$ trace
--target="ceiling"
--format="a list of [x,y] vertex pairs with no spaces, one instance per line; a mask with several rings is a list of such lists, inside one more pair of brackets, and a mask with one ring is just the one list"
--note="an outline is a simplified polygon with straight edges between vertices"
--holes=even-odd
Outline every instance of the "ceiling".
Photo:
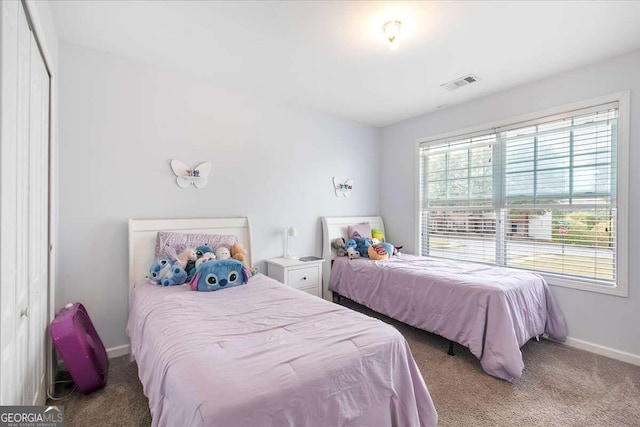
[[[160,1],[53,1],[51,7],[59,36],[63,40],[142,61],[149,64],[203,78],[230,89],[250,93],[375,126],[381,126],[483,96],[640,48],[640,2],[592,1],[435,2],[299,1],[274,2]],[[391,19],[400,19],[403,24],[398,51],[390,51],[381,30],[382,24]],[[449,93],[439,85],[473,72],[481,81]]]

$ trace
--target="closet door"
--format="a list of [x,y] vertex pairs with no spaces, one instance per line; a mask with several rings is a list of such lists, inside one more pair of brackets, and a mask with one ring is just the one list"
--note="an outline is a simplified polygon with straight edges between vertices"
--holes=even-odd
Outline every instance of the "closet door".
[[30,30],[22,3],[15,1],[2,1],[0,8],[2,22],[0,60],[0,126],[2,130],[0,144],[0,318],[0,348],[1,352],[0,379],[0,405],[23,404],[27,405],[42,404],[46,401],[45,366],[47,336],[48,264],[48,209],[49,119],[49,75],[33,34]]
[[49,76],[35,39],[31,33],[30,95],[29,138],[29,154],[27,170],[19,174],[22,178],[20,182],[28,182],[28,237],[25,251],[28,256],[26,268],[28,275],[28,326],[28,369],[24,400],[29,404],[43,404],[45,400],[45,367],[47,340],[48,262],[48,215],[49,113]]

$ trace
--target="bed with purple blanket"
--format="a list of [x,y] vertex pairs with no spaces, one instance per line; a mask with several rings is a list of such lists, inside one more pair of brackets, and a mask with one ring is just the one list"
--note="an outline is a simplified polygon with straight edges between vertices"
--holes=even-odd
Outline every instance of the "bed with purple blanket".
[[[563,342],[566,337],[566,324],[562,313],[542,276],[521,270],[427,257],[422,257],[404,254],[384,261],[374,261],[367,259],[350,260],[345,257],[333,257],[325,252],[326,259],[334,259],[327,283],[327,289],[383,314],[418,328],[437,334],[467,347],[479,360],[486,373],[510,381],[521,376],[524,366],[520,349],[531,338],[547,334],[550,339]],[[346,221],[339,218],[329,218],[329,222],[323,222],[325,228],[335,234],[339,228],[336,224]],[[376,226],[382,228],[381,218]]]
[[[244,285],[213,292],[190,291],[188,284],[168,287],[154,285],[142,279],[144,260],[152,254],[151,232],[155,229],[174,230],[185,225],[174,222],[166,224],[160,220],[141,220],[130,223],[131,266],[130,273],[135,283],[131,290],[130,313],[127,330],[145,394],[148,398],[154,426],[350,426],[436,426],[437,415],[430,396],[405,339],[396,329],[377,320],[289,287],[261,274],[255,275]],[[245,247],[250,250],[248,221],[244,218],[235,225],[226,227],[225,233],[237,233]],[[198,234],[214,228],[210,222],[197,228]]]

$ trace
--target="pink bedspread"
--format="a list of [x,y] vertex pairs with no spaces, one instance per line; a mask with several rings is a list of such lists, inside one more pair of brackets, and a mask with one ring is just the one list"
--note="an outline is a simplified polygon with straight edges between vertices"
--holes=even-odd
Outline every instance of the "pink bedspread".
[[403,255],[386,261],[336,259],[331,270],[329,289],[385,315],[424,330],[435,333],[465,346],[479,359],[484,370],[491,375],[510,381],[521,376],[524,366],[520,349],[532,337],[546,333],[554,340],[564,341],[567,333],[565,319],[545,281],[540,275],[520,270],[410,255]]
[[367,425],[394,426],[436,426],[437,416],[433,403],[405,339],[396,329],[379,321],[286,286],[259,273],[246,285],[213,292],[191,292],[187,286],[163,287],[140,282],[132,292],[127,330],[145,393],[148,398],[154,426],[253,426],[344,426]]

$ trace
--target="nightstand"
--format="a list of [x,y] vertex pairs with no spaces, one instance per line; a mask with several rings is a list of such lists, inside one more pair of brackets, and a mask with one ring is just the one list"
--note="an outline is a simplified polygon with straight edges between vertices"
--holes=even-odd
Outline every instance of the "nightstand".
[[310,261],[301,261],[297,259],[289,259],[280,257],[267,260],[268,268],[268,276],[285,284],[318,297],[322,297],[322,269],[323,259]]

